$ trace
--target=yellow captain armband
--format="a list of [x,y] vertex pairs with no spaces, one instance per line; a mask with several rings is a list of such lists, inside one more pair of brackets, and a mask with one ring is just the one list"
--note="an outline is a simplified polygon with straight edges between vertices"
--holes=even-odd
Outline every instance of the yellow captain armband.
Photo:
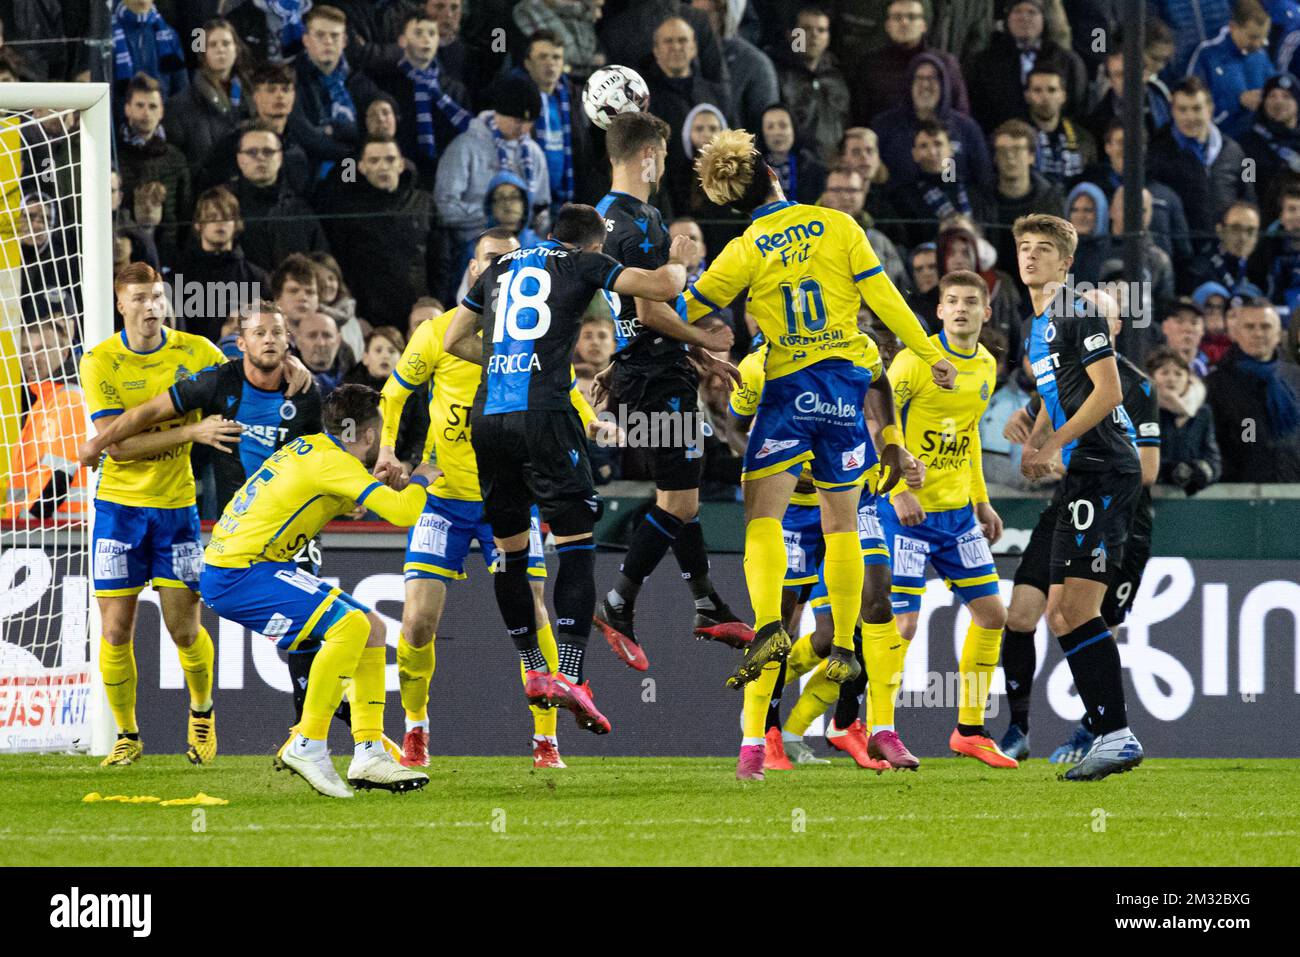
[[891,424],[883,427],[881,431],[881,438],[882,446],[892,445],[896,445],[900,447],[906,447],[902,433],[896,425]]

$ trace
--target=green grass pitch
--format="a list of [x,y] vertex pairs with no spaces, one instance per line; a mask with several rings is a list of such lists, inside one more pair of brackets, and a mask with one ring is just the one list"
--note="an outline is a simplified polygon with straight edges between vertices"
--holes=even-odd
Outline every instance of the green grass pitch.
[[[1135,772],[1088,785],[1057,781],[1057,768],[1037,758],[1016,771],[993,771],[967,759],[926,760],[919,772],[875,775],[839,758],[833,765],[770,773],[764,784],[734,781],[734,759],[640,758],[572,759],[568,770],[533,771],[527,758],[435,757],[426,790],[404,795],[364,791],[348,802],[317,797],[300,779],[272,771],[270,757],[221,757],[210,767],[190,767],[180,755],[149,755],[136,767],[99,770],[96,759],[53,755],[0,756],[0,865],[531,865],[552,862],[559,848],[572,863],[612,865],[1230,865],[1293,864],[1300,856],[1295,804],[1300,760],[1150,760]],[[231,802],[196,815],[193,808],[82,802],[88,792],[181,798],[202,791]]]

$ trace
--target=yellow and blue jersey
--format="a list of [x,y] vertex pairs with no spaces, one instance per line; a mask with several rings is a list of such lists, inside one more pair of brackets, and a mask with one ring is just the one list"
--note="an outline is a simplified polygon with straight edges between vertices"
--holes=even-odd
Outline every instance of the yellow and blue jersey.
[[270,456],[227,505],[215,526],[204,556],[206,565],[227,568],[245,568],[261,562],[286,563],[318,533],[326,523],[362,504],[396,526],[410,527],[418,521],[427,499],[426,482],[417,478],[400,493],[376,481],[357,458],[346,451],[338,440],[325,432],[296,438]]
[[891,330],[928,363],[939,362],[940,354],[926,338],[924,330],[886,274],[860,225],[853,218],[837,210],[783,201],[766,204],[753,212],[751,223],[742,236],[733,239],[700,277],[684,292],[687,316],[693,322],[733,301],[742,290],[749,289],[747,309],[754,316],[769,346],[765,367],[768,380],[782,377],[828,359],[844,359],[866,369],[873,340],[857,326],[858,309],[863,299]]
[[[80,365],[81,379],[92,420],[119,415],[158,396],[202,369],[226,362],[225,355],[209,340],[200,336],[164,328],[160,345],[150,352],[138,353],[131,348],[124,331],[101,342],[83,355]],[[189,457],[191,443],[185,443],[145,459],[120,462],[105,454],[95,493],[97,500],[123,505],[164,509],[180,508],[195,505],[195,485]],[[196,411],[167,420],[150,428],[151,432],[166,431],[198,421],[201,413]]]
[[903,431],[906,448],[927,466],[923,488],[913,493],[927,512],[944,511],[989,501],[983,475],[979,425],[996,385],[996,359],[979,343],[969,354],[954,350],[943,332],[930,340],[958,370],[953,390],[940,389],[933,381],[928,366],[909,348],[898,353],[888,370],[897,416]]

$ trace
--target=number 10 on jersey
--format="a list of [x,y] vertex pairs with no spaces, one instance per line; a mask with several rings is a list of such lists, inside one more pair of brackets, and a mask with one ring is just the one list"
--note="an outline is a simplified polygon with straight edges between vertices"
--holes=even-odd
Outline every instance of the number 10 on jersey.
[[803,278],[796,284],[787,282],[781,284],[781,288],[788,334],[793,335],[818,332],[823,329],[827,320],[826,311],[819,282],[812,278]]

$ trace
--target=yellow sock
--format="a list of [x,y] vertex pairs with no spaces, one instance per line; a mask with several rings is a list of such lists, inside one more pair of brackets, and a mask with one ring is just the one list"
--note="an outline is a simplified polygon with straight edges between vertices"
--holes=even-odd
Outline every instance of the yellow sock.
[[852,653],[854,647],[853,634],[859,617],[864,576],[861,544],[857,531],[824,534],[825,550],[823,564],[823,576],[830,604],[834,630],[833,644]]
[[889,621],[883,624],[861,623],[864,659],[866,663],[869,684],[874,689],[869,701],[868,719],[873,731],[892,728],[894,724],[895,703],[902,679],[901,675],[905,653],[905,644],[897,629],[895,619],[891,617]]
[[783,730],[795,734],[802,736],[815,719],[838,702],[840,691],[840,685],[826,678],[826,662],[823,658],[813,673],[788,717]]
[[353,688],[355,693],[351,703],[351,725],[355,742],[378,741],[383,735],[383,716],[385,700],[385,670],[386,646],[364,647],[354,673]]
[[[304,737],[314,740],[326,740],[330,721],[342,698],[345,683],[352,680],[370,631],[370,622],[364,612],[354,610],[347,613],[327,631],[321,649],[315,657],[310,671],[299,730]],[[356,708],[353,704],[353,722],[356,727]]]
[[764,738],[767,713],[780,668],[780,663],[774,661],[764,665],[759,677],[744,686],[743,735],[748,742],[760,741]]
[[1002,634],[1002,630],[982,628],[971,622],[963,644],[960,665],[961,678],[958,722],[967,725],[983,725],[992,676],[999,657]]
[[811,635],[805,635],[794,642],[786,662],[787,672],[787,683],[813,670],[823,659],[817,654],[812,645]]
[[[558,718],[558,708],[544,708],[534,705],[529,705],[534,721],[534,734],[549,737],[555,737]],[[548,623],[538,629],[537,635],[539,647],[549,670],[555,674],[558,670],[558,650],[552,627]],[[525,678],[525,669],[521,659],[520,664],[521,681]]]
[[132,642],[116,646],[110,644],[101,637],[99,665],[101,676],[118,731],[124,733],[136,733],[138,729],[135,712],[137,688],[137,671]]
[[788,561],[780,521],[774,518],[756,518],[747,523],[745,535],[744,570],[752,607],[755,613],[756,630],[780,619],[780,605],[783,583]]
[[865,722],[868,737],[874,730],[871,719],[872,713],[872,698],[871,685],[869,681],[866,687],[864,694]]
[[435,640],[433,635],[425,646],[417,648],[409,643],[403,634],[399,632],[397,648],[397,660],[400,698],[408,721],[415,722],[427,721],[428,715],[427,710],[430,682],[436,668]]
[[190,694],[192,710],[202,712],[212,708],[212,693],[214,674],[215,646],[207,630],[200,625],[196,640],[187,649],[177,646],[177,650]]

